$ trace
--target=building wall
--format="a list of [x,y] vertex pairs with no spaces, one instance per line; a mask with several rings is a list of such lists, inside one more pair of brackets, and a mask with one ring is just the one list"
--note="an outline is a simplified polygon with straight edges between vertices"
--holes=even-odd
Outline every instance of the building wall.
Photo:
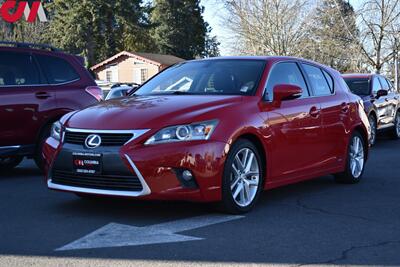
[[128,57],[121,57],[114,62],[96,71],[99,79],[106,81],[111,77],[111,82],[130,83],[142,83],[142,77],[146,80],[150,78],[159,72],[159,67],[153,64],[147,63],[134,58]]

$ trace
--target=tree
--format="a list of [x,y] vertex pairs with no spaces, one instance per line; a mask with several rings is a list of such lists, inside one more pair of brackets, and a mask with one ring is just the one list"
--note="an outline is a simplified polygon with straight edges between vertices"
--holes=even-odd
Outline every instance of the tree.
[[214,57],[220,56],[220,52],[219,47],[220,43],[218,41],[216,36],[211,36],[212,29],[213,28],[209,27],[208,28],[206,36],[204,53],[201,55],[205,58]]
[[155,0],[154,9],[151,15],[151,21],[154,25],[154,29],[152,35],[158,47],[159,52],[165,54],[170,54],[187,59],[192,59],[202,55],[205,50],[205,43],[207,31],[207,25],[204,20],[202,14],[204,9],[200,4],[200,0]]
[[[356,69],[359,62],[355,56],[357,53],[357,49],[355,41],[353,37],[358,37],[359,34],[356,23],[356,14],[351,4],[343,0],[322,0],[322,2],[315,7],[313,18],[303,42],[305,47],[303,50],[302,56],[330,66],[343,72],[352,71]],[[343,30],[345,28],[348,30]]]
[[393,60],[394,52],[399,48],[396,40],[398,40],[400,36],[400,1],[396,0],[368,0],[363,5],[359,11],[361,38],[358,43],[360,51],[377,73],[380,73],[384,65]]
[[299,55],[301,50],[301,41],[305,34],[304,30],[308,20],[307,13],[310,7],[307,0],[224,0],[228,13],[225,23],[238,41],[237,45],[241,47],[241,52],[245,54],[262,55]]
[[90,66],[122,50],[132,50],[147,51],[154,47],[148,32],[149,23],[148,18],[145,13],[146,7],[142,6],[142,0],[116,0],[112,1],[94,0],[74,1],[76,0],[55,0],[47,5],[50,15],[51,22],[49,26],[49,30],[46,36],[48,41],[61,48],[72,53],[83,55],[87,61],[87,65]]
[[[0,18],[0,40],[14,41],[18,42],[22,42],[41,43],[45,41],[43,34],[46,30],[48,23],[45,23],[37,21],[33,23],[27,23],[24,15],[20,20],[14,23],[8,23]],[[27,0],[28,4],[31,6],[33,0]],[[0,6],[6,1],[4,0],[0,0]],[[46,3],[50,0],[42,0],[42,3]],[[18,6],[20,0],[16,1],[16,6]]]

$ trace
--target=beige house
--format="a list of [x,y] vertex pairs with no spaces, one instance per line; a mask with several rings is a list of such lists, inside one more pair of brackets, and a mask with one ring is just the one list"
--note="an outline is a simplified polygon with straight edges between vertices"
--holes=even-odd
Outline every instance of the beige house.
[[174,64],[184,61],[183,59],[169,55],[146,53],[140,53],[123,51],[108,59],[92,67],[91,70],[96,74],[98,79],[114,83],[134,83],[141,84],[165,68]]

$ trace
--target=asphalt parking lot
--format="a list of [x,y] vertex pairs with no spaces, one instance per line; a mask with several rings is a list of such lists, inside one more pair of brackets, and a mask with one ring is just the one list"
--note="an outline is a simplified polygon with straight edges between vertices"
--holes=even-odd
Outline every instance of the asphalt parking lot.
[[42,176],[31,161],[26,161],[12,172],[0,174],[0,266],[26,265],[39,266],[69,266],[73,264],[114,266],[125,265],[156,266],[163,263],[180,265],[216,263],[220,265],[243,264],[287,265],[328,264],[365,265],[400,265],[400,142],[382,138],[372,150],[363,181],[357,185],[337,185],[330,176],[270,191],[264,193],[254,211],[243,216],[233,216],[217,214],[210,205],[175,202],[149,202],[118,200],[81,200],[72,194],[49,191],[45,186]]

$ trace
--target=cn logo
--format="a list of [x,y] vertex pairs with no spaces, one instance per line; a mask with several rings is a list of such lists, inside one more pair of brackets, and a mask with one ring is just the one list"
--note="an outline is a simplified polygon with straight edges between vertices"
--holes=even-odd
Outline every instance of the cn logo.
[[33,1],[31,8],[27,1],[19,1],[17,5],[17,0],[6,0],[0,8],[0,15],[6,22],[13,23],[21,19],[22,16],[24,15],[27,22],[31,23],[35,22],[37,16],[41,22],[46,22],[48,21],[43,7],[41,1]]

